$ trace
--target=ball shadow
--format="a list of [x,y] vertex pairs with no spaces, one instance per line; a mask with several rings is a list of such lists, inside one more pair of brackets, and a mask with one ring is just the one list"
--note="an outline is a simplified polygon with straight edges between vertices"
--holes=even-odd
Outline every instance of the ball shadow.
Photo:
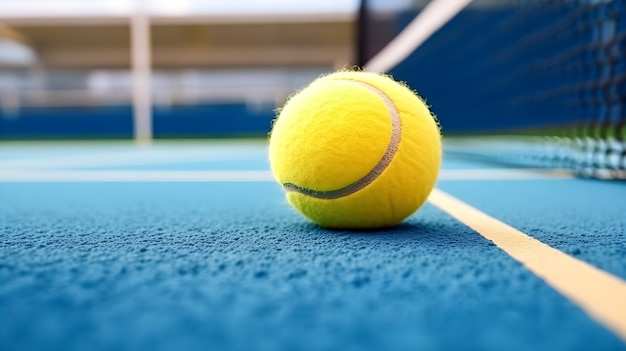
[[438,246],[444,245],[449,246],[461,246],[466,247],[490,245],[490,242],[464,225],[450,218],[446,218],[438,221],[413,219],[393,227],[376,229],[356,230],[343,230],[323,228],[317,225],[310,223],[303,224],[302,231],[307,233],[313,237],[326,237],[331,236],[343,242],[357,241],[361,243],[370,243],[375,246],[377,243],[400,242],[407,243],[415,245]]

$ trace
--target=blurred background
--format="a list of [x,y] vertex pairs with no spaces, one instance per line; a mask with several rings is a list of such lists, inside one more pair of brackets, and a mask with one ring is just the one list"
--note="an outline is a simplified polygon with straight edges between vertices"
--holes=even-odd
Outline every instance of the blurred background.
[[[169,138],[259,136],[267,135],[275,108],[283,103],[289,94],[323,73],[354,63],[354,27],[357,4],[355,0],[320,0],[304,2],[282,1],[247,1],[167,0],[155,1],[109,0],[90,2],[78,0],[37,0],[15,1],[1,0],[0,8],[0,139],[101,138]],[[150,104],[149,112],[142,107]]]
[[276,108],[282,105],[289,95],[320,75],[336,69],[357,67],[389,73],[408,83],[426,99],[441,122],[448,152],[531,166],[574,169],[579,175],[602,178],[626,178],[626,0],[327,0],[303,1],[121,0],[84,1],[76,0],[0,0],[0,139],[125,139],[237,137],[264,137],[269,132]]

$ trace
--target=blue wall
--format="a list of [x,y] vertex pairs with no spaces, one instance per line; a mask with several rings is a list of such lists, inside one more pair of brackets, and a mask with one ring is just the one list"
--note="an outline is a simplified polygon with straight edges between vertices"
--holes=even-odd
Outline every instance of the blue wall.
[[180,106],[174,107],[170,110],[157,109],[154,114],[153,129],[155,137],[223,137],[246,136],[265,136],[269,133],[272,121],[275,117],[274,106],[262,106],[257,109],[244,104],[230,104],[196,105]]
[[[26,138],[30,139],[49,138],[132,138],[133,134],[132,110],[130,106],[106,106],[85,108],[26,108],[21,110],[17,116],[3,116],[0,111],[0,139],[13,139]],[[167,108],[155,108],[153,119],[153,128],[154,136],[160,138],[221,137],[250,136],[266,136],[271,127],[271,122],[274,118],[274,106],[261,106],[254,109],[244,103],[174,106]]]
[[131,138],[133,133],[132,109],[128,106],[103,106],[99,107],[27,108],[22,108],[16,116],[5,116],[0,112],[0,139],[11,139],[26,138],[30,139],[47,138]]

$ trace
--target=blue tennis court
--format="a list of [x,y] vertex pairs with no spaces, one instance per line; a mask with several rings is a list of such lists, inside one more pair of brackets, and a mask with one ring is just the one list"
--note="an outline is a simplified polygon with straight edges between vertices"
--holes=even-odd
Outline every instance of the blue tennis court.
[[[38,146],[17,143],[4,145],[0,153],[0,206],[2,217],[1,281],[0,296],[3,349],[274,349],[483,349],[618,350],[626,347],[620,338],[485,237],[429,203],[396,229],[359,232],[323,230],[296,213],[286,202],[282,188],[271,179],[264,140],[242,142],[166,143],[143,148],[123,143],[102,146],[96,143]],[[565,174],[529,169],[510,169],[446,154],[437,188],[565,253],[601,269],[623,281],[626,275],[624,186],[620,183],[577,179]]]

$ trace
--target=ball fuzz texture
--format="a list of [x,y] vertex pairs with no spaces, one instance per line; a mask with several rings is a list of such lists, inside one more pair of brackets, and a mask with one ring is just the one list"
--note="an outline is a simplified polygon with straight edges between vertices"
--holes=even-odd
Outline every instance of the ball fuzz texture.
[[398,224],[418,209],[424,202],[435,185],[441,161],[441,139],[438,124],[422,99],[406,86],[385,75],[367,72],[340,71],[319,78],[288,100],[274,123],[270,138],[269,155],[273,175],[285,190],[288,202],[305,216],[323,227],[352,229],[389,227]]

